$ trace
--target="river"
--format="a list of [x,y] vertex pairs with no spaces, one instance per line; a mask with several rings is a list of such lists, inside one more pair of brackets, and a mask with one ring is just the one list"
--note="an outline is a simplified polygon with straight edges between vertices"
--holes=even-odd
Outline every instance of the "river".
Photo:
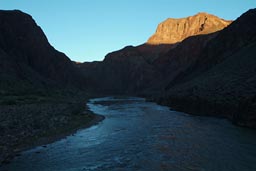
[[46,148],[41,146],[24,152],[13,160],[10,164],[3,166],[0,170],[13,171],[120,171],[160,171],[164,170],[171,171],[256,171],[256,131],[251,129],[243,128],[232,125],[230,122],[224,119],[210,117],[192,116],[184,113],[171,110],[167,107],[161,106],[151,102],[146,102],[144,98],[128,97],[106,97],[104,98],[91,99],[87,104],[94,113],[102,115],[106,117],[102,122],[89,128],[80,130],[75,134],[48,145]]

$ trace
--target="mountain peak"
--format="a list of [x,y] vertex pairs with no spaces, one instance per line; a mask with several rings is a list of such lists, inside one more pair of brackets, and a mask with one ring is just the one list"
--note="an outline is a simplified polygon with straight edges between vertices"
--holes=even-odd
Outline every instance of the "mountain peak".
[[191,36],[203,34],[207,34],[215,32],[221,30],[230,24],[233,21],[228,21],[220,18],[211,14],[209,14],[205,12],[200,12],[193,16],[192,16],[185,18],[178,18],[180,19],[173,18],[169,18],[167,19],[163,22],[159,24],[155,33],[155,34],[148,39],[147,44],[172,44],[180,42],[186,38]]

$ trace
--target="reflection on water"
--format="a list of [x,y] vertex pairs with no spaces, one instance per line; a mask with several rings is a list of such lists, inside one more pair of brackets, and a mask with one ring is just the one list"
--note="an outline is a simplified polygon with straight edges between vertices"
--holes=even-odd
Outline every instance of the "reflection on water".
[[91,128],[78,131],[74,136],[70,136],[47,146],[47,148],[39,147],[25,152],[14,160],[11,164],[7,165],[0,169],[14,171],[18,170],[39,171],[59,170],[64,171],[101,171],[105,170],[118,171],[138,170],[145,171],[159,171],[163,170],[184,171],[189,171],[193,170],[198,171],[228,171],[226,170],[239,171],[256,170],[256,131],[231,125],[227,120],[207,117],[192,116],[182,113],[170,110],[166,107],[160,106],[154,103],[148,102],[141,98],[121,98],[107,97],[89,100],[88,106],[94,112],[106,116],[105,120]]

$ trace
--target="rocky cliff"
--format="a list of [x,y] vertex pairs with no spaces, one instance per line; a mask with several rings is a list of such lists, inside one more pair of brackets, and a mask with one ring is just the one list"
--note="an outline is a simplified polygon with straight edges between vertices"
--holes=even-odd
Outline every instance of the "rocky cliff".
[[256,117],[255,113],[256,109],[255,96],[256,90],[255,71],[256,57],[256,8],[248,11],[226,28],[221,31],[205,44],[200,53],[196,55],[196,61],[192,63],[189,67],[177,75],[175,79],[168,79],[171,80],[165,88],[165,92],[160,101],[165,104],[169,105],[176,109],[195,114],[224,116],[231,119],[236,124],[252,127],[256,127]]
[[74,65],[66,55],[56,50],[51,46],[42,30],[29,15],[17,10],[11,11],[4,11],[0,10],[0,131],[0,166],[2,163],[8,163],[11,158],[18,152],[23,149],[38,143],[49,143],[51,138],[75,129],[83,125],[93,117],[86,112],[84,114],[86,94],[81,95],[81,90],[85,89],[87,80]]
[[147,44],[151,44],[155,45],[162,44],[171,44],[175,43],[180,42],[188,37],[196,35],[207,34],[215,32],[221,30],[230,24],[233,21],[229,21],[222,19],[221,19],[213,15],[205,13],[199,13],[195,15],[190,17],[177,19],[174,18],[170,18],[159,24],[155,33],[155,34],[148,39]]
[[135,94],[139,93],[139,92],[152,84],[152,80],[161,76],[161,74],[157,71],[153,65],[146,60],[141,52],[135,47],[131,46],[126,47],[117,51],[109,53],[102,62],[84,63],[77,65],[81,70],[84,74],[90,81],[93,86],[92,90],[96,90],[96,92],[99,92],[111,94]]
[[[91,73],[101,81],[94,80],[95,85],[99,85],[100,90],[106,90],[110,93],[116,92],[120,94],[124,93],[142,95],[156,99],[161,103],[186,112],[194,114],[221,116],[229,118],[236,124],[252,127],[256,127],[255,78],[255,67],[256,21],[256,9],[251,9],[233,22],[224,20],[209,14],[204,13],[200,13],[194,16],[182,19],[169,19],[159,25],[156,34],[151,37],[148,42],[142,45],[135,47],[130,46],[115,52],[110,53],[105,57],[104,62],[94,63],[92,67],[88,67],[92,64],[81,64],[80,67],[84,73]],[[93,72],[92,71],[88,68],[93,68]]]
[[[165,74],[170,75],[170,72],[174,77],[179,73],[186,69],[192,63],[197,60],[197,56],[205,45],[207,41],[211,39],[214,35],[209,35],[206,33],[214,33],[222,29],[232,22],[230,21],[226,21],[215,16],[205,13],[200,13],[191,17],[180,19],[167,19],[166,21],[159,25],[156,34],[151,37],[148,42],[136,47],[130,46],[124,48],[118,51],[110,53],[105,57],[104,61],[97,63],[92,63],[93,67],[90,67],[90,63],[83,64],[79,64],[79,68],[85,73],[86,77],[93,82],[94,87],[101,87],[100,90],[108,90],[108,92],[117,92],[142,93],[154,91],[158,91],[163,88],[164,82],[169,82],[169,76],[166,80]],[[205,34],[204,36],[196,37],[182,42],[182,40],[197,34]],[[164,36],[164,40],[168,40],[168,43],[160,40]],[[95,78],[90,78],[91,74]],[[173,64],[175,60],[177,64]],[[156,39],[155,43],[152,42]],[[96,78],[102,78],[100,79],[94,79]]]
[[24,90],[26,89],[31,91],[38,88],[55,87],[76,86],[78,87],[86,82],[85,81],[77,69],[66,55],[54,49],[49,43],[42,30],[29,15],[17,10],[11,11],[6,11],[0,10],[0,76],[1,82],[0,84],[2,93],[7,92],[5,91],[11,92],[19,89]]
[[84,63],[77,64],[72,62],[64,54],[57,51],[50,45],[41,29],[30,16],[19,11],[0,11],[0,85],[1,89],[0,95],[21,89],[27,92],[38,88],[48,89],[52,87],[59,88],[68,87],[85,88],[96,93],[115,94],[144,95],[155,99],[164,104],[190,113],[218,115],[228,117],[236,123],[256,128],[255,103],[255,70],[256,18],[256,9],[251,9],[232,23],[206,13],[200,13],[194,16],[182,19],[170,19],[160,24],[155,35],[146,43],[137,47],[129,46],[115,52],[109,53],[102,62]]

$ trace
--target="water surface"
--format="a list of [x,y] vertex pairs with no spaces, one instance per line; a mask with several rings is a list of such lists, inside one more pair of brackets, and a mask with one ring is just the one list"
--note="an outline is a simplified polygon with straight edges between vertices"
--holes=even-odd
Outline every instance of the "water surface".
[[80,130],[74,135],[48,145],[47,148],[39,147],[24,152],[8,165],[3,166],[0,170],[19,171],[106,171],[126,171],[130,170],[147,171],[159,171],[163,170],[180,171],[256,171],[256,131],[249,129],[237,127],[233,125],[225,119],[221,119],[208,117],[192,116],[181,112],[173,111],[166,107],[161,106],[154,103],[148,102],[141,98],[121,98],[107,97],[103,98],[91,99],[87,105],[94,113],[103,115],[107,118],[100,123],[87,129]]

